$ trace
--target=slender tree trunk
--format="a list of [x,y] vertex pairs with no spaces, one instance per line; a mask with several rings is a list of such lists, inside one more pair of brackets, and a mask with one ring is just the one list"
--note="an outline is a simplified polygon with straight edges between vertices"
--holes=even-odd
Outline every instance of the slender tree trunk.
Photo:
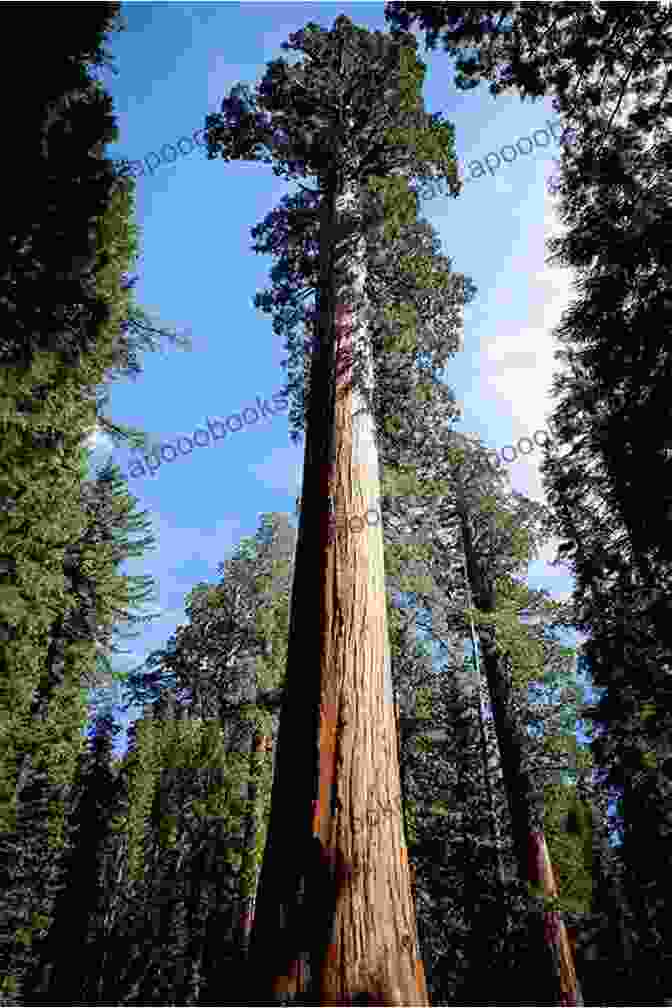
[[490,831],[493,856],[493,865],[500,889],[505,934],[507,929],[508,920],[506,882],[502,854],[502,846],[500,834],[493,787],[493,761],[489,748],[484,707],[485,697],[484,698],[485,685],[482,679],[478,655],[477,642],[472,631],[471,639],[474,662],[474,675],[475,679],[473,692],[477,709],[483,778],[487,796]]
[[258,731],[254,734],[253,747],[250,760],[250,777],[248,787],[248,808],[240,876],[241,882],[239,895],[241,911],[240,921],[239,942],[242,957],[247,958],[253,921],[258,877],[258,872],[254,881],[250,882],[248,877],[255,861],[257,840],[262,823],[263,813],[259,796],[259,782],[263,767],[264,755],[273,739]]
[[[427,991],[418,946],[407,855],[402,830],[399,772],[387,627],[382,528],[353,520],[377,506],[380,486],[373,418],[360,391],[352,387],[354,356],[366,334],[349,296],[364,291],[364,240],[353,257],[352,247],[337,245],[347,198],[338,198],[333,178],[325,198],[321,230],[320,335],[312,367],[301,512],[291,613],[286,690],[281,717],[269,828],[252,937],[250,979],[260,1000],[253,1003],[428,1005]],[[371,381],[371,361],[364,355],[360,373]],[[355,281],[347,278],[347,264],[355,264]]]
[[[546,898],[558,897],[558,891],[544,835],[544,807],[543,794],[525,763],[526,737],[515,708],[510,672],[496,642],[494,630],[480,627],[479,637],[491,701],[512,825],[514,849],[520,879]],[[541,1003],[565,1006],[584,1005],[564,922],[559,911],[545,910],[542,916],[531,911],[530,920],[532,944],[531,955],[539,958],[533,981],[536,990],[529,992]],[[473,545],[468,515],[464,511],[461,516],[461,527],[471,593],[477,608],[484,612],[493,612],[495,607],[493,592],[481,574]]]
[[[456,789],[462,806],[460,820],[462,875],[464,886],[462,899],[468,932],[469,965],[463,997],[468,997],[468,1004],[488,1003],[485,991],[492,978],[492,967],[498,965],[489,959],[490,970],[483,971],[482,963],[492,950],[492,943],[499,938],[499,922],[489,914],[483,920],[483,902],[484,890],[481,873],[482,866],[475,836],[478,824],[467,814],[470,793],[469,784],[471,767],[465,767],[465,759],[457,759],[457,771]],[[476,734],[478,730],[470,704],[468,714],[461,722],[459,739],[465,753],[472,754],[476,743]],[[501,898],[497,907],[501,907]]]
[[[491,925],[485,932],[481,926],[482,940],[494,942],[496,964],[489,981],[502,997],[503,986],[512,974],[508,964],[509,942],[509,894],[504,869],[499,825],[493,783],[499,767],[499,757],[496,740],[489,738],[486,726],[485,706],[488,699],[487,686],[483,679],[479,657],[478,643],[473,620],[470,620],[470,639],[473,663],[473,680],[466,679],[463,688],[469,700],[473,697],[477,712],[483,781],[487,795],[492,856],[493,876],[497,881]],[[463,551],[463,562],[467,604],[471,609],[472,599],[466,556]],[[473,956],[476,963],[482,956]],[[479,929],[476,923],[474,932],[478,934]]]
[[496,879],[496,895],[492,925],[497,961],[495,973],[500,994],[504,986],[509,986],[510,976],[510,930],[509,889],[504,867],[501,837],[495,799],[494,785],[495,773],[499,771],[499,764],[496,741],[488,737],[484,706],[487,687],[482,678],[479,664],[475,668],[480,747],[484,782],[488,798],[489,828],[492,850],[493,879]]

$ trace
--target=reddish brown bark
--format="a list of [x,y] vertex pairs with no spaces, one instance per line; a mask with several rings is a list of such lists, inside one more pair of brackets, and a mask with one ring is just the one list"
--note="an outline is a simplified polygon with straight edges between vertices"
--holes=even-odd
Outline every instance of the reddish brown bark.
[[[577,996],[578,981],[574,964],[574,956],[567,930],[560,913],[556,911],[547,910],[544,915],[545,937],[547,945],[555,950],[554,955],[559,976],[560,992],[559,1004],[563,1006],[574,1006],[582,1002]],[[529,880],[533,885],[541,887],[545,898],[557,898],[558,890],[544,834],[539,831],[531,831],[529,838]]]
[[355,532],[339,517],[361,514],[376,506],[380,489],[372,421],[352,383],[353,331],[358,322],[348,297],[353,282],[345,277],[353,252],[335,248],[336,221],[335,200],[325,204],[321,236],[323,268],[320,291],[320,338],[312,366],[301,511],[291,612],[286,689],[280,723],[269,832],[260,881],[252,943],[250,980],[261,1005],[288,998],[299,1003],[325,1005],[428,1005],[428,996],[418,946],[408,864],[402,831],[399,772],[387,629],[382,533],[379,524]]

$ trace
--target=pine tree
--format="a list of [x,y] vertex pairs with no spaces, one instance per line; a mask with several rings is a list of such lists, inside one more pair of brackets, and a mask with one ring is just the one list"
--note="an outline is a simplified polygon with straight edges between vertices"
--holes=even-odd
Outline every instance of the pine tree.
[[104,714],[95,721],[89,737],[89,751],[82,757],[73,783],[72,812],[69,823],[69,850],[63,866],[63,881],[53,909],[53,921],[43,941],[37,948],[38,965],[24,985],[26,996],[32,1004],[49,1004],[56,1000],[76,1004],[96,995],[94,991],[87,991],[87,983],[96,975],[100,950],[91,923],[102,903],[101,880],[102,863],[109,832],[110,820],[115,810],[118,786],[111,768],[111,754],[114,735],[120,730],[109,715]]
[[[0,600],[0,815],[3,879],[0,987],[14,992],[33,961],[32,942],[48,928],[50,911],[58,890],[70,788],[86,722],[86,693],[83,687],[93,615],[87,590],[79,592],[77,564],[70,552],[87,524],[82,450],[96,419],[96,390],[113,358],[107,351],[115,338],[115,306],[124,301],[113,281],[128,265],[123,249],[117,254],[103,236],[105,214],[116,213],[119,184],[101,149],[115,134],[110,99],[90,72],[103,58],[102,42],[114,23],[117,6],[96,6],[77,19],[74,11],[46,12],[40,39],[35,36],[34,19],[18,10],[11,26],[18,44],[31,51],[42,67],[39,81],[12,105],[21,157],[10,164],[15,198],[7,208],[3,238],[2,340],[0,347],[0,555],[3,561]],[[56,33],[69,39],[65,52],[52,46]]]
[[[186,1004],[217,1002],[217,991],[236,982],[244,958],[268,816],[273,752],[286,652],[291,568],[295,534],[284,515],[263,515],[257,535],[242,540],[229,559],[220,564],[221,580],[217,585],[199,584],[186,599],[187,622],[128,679],[129,704],[145,704],[146,716],[132,726],[131,751],[124,767],[129,807],[118,821],[121,877],[121,905],[114,913],[100,996],[153,1004],[157,997]],[[128,944],[134,931],[140,938],[129,957]],[[192,746],[196,738],[204,738],[201,750]],[[107,895],[111,914],[114,892]]]
[[[22,174],[17,193],[31,192],[29,205],[19,199],[12,202],[3,239],[7,269],[0,312],[4,318],[0,376],[0,552],[3,584],[0,594],[0,659],[3,718],[1,730],[9,761],[0,768],[0,822],[10,822],[18,784],[23,785],[22,720],[43,712],[61,677],[56,668],[69,657],[63,654],[64,636],[74,661],[76,645],[67,625],[74,619],[86,621],[88,601],[81,598],[76,587],[82,580],[69,554],[88,523],[82,485],[86,478],[85,441],[98,425],[119,437],[143,438],[139,432],[117,427],[102,414],[101,384],[107,379],[138,370],[137,351],[150,338],[142,332],[144,313],[134,304],[126,274],[137,254],[137,230],[132,223],[132,182],[118,179],[102,147],[117,136],[109,97],[91,71],[105,60],[104,35],[115,26],[118,5],[97,6],[79,19],[69,10],[45,14],[44,39],[56,31],[69,39],[65,52],[38,44],[43,66],[42,85],[13,106],[20,114],[21,161],[12,166]],[[33,19],[18,11],[12,27],[27,47],[35,44]]]
[[[7,877],[4,898],[23,907],[21,914],[35,901],[35,911],[41,922],[38,931],[50,934],[54,927],[42,894],[46,879],[53,874],[57,891],[61,883],[55,881],[72,842],[70,818],[77,757],[82,745],[81,730],[87,718],[86,685],[95,682],[99,666],[95,659],[97,648],[116,647],[113,636],[123,634],[123,624],[150,619],[135,612],[146,601],[150,588],[147,577],[120,574],[119,567],[128,557],[140,555],[153,540],[151,535],[136,539],[137,533],[147,533],[147,516],[138,512],[116,467],[105,465],[92,480],[82,482],[80,490],[85,526],[80,535],[67,546],[64,566],[74,601],[52,628],[52,639],[43,672],[26,718],[23,711],[13,712],[12,747],[5,755],[7,769],[17,766],[12,782],[15,796],[10,827],[3,836],[3,847],[19,849],[24,863],[35,865],[28,878],[23,870]],[[7,924],[13,919],[7,904],[3,915]],[[36,830],[35,816],[45,818]]]

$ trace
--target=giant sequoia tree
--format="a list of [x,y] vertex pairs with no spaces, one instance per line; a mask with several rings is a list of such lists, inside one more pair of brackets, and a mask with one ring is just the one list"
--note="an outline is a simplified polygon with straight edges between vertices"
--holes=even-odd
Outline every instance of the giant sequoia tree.
[[209,155],[275,162],[274,171],[292,180],[316,180],[301,211],[305,221],[318,221],[319,274],[306,421],[306,454],[289,639],[287,686],[281,720],[269,835],[261,876],[251,949],[256,996],[266,1001],[298,997],[317,1003],[348,1003],[357,996],[392,1004],[426,1003],[427,995],[417,941],[402,823],[386,618],[382,536],[379,527],[366,527],[357,535],[338,525],[338,516],[360,515],[376,505],[379,494],[378,460],[371,404],[372,362],[366,319],[366,237],[375,205],[391,230],[414,217],[418,206],[407,180],[435,171],[455,177],[449,130],[424,113],[418,91],[425,71],[415,58],[412,38],[393,43],[380,33],[368,34],[340,16],[330,32],[310,24],[285,45],[304,54],[304,62],[291,67],[282,59],[272,62],[255,96],[237,89],[222,103],[223,114],[207,117]]

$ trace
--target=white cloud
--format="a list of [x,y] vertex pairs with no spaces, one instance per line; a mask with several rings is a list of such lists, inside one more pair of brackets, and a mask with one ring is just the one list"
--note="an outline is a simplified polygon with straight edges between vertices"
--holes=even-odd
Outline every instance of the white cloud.
[[261,463],[248,465],[248,469],[266,488],[285,492],[293,497],[300,493],[302,464],[304,455],[304,443],[295,446],[288,441],[287,445],[269,455]]
[[[552,335],[572,297],[572,270],[545,263],[549,254],[545,243],[548,238],[562,233],[562,225],[555,212],[556,198],[549,194],[543,181],[545,172],[537,178],[541,186],[532,188],[517,211],[522,215],[532,195],[536,199],[543,193],[543,214],[537,226],[527,230],[513,246],[510,258],[503,264],[496,284],[488,293],[488,302],[492,309],[486,312],[479,328],[486,333],[479,357],[479,381],[481,388],[474,391],[482,400],[497,404],[497,413],[511,416],[511,434],[504,440],[501,434],[489,439],[495,448],[500,449],[545,427],[545,419],[554,407],[550,395],[553,377],[559,367],[553,356],[558,344]],[[539,448],[525,457],[519,458],[508,466],[515,489],[537,499],[544,497],[538,468],[543,456]],[[526,293],[524,314],[508,314],[500,308],[512,304],[511,277],[524,278]],[[494,328],[483,323],[489,317],[499,317]]]
[[[544,191],[544,214],[541,222],[520,244],[521,251],[507,262],[501,278],[510,281],[511,274],[527,277],[528,298],[525,317],[505,319],[497,325],[495,333],[482,348],[483,354],[481,379],[486,386],[485,395],[494,395],[511,414],[515,426],[523,435],[540,427],[553,406],[549,394],[553,375],[558,366],[552,357],[557,344],[551,336],[570,300],[572,275],[571,270],[545,264],[548,253],[544,241],[559,233],[561,226],[554,213],[553,198]],[[506,291],[499,286],[492,291],[490,300],[507,304]]]

